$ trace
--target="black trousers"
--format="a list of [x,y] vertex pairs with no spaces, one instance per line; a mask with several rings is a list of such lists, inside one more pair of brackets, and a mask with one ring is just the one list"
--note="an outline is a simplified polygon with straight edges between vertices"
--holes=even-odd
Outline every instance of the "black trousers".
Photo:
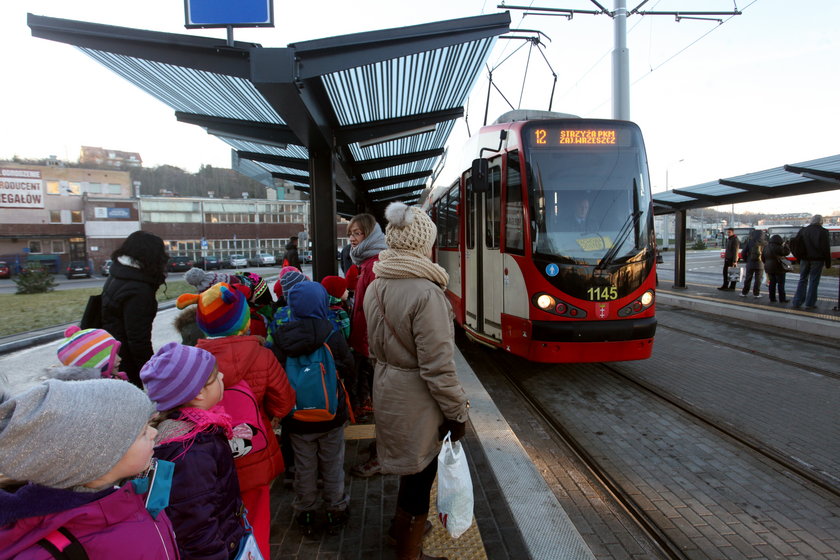
[[420,472],[413,474],[400,476],[400,480],[397,501],[398,507],[413,516],[426,515],[430,508],[430,501],[431,489],[437,473],[438,459],[436,455],[429,464]]
[[727,285],[729,289],[735,289],[737,282],[735,281],[730,282],[728,274],[729,270],[734,264],[732,260],[725,259],[723,269],[723,280],[722,287],[727,287]]

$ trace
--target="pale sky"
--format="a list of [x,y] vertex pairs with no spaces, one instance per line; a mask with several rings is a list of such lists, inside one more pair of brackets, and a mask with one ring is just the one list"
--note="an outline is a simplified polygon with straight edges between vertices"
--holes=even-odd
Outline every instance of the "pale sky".
[[[628,20],[630,59],[631,119],[639,124],[646,141],[654,192],[665,188],[666,173],[671,189],[840,153],[840,33],[840,2],[831,0],[650,0],[642,9],[664,11],[731,11],[735,4],[744,14],[718,22],[689,20],[675,22],[672,16],[633,16]],[[147,0],[135,4],[105,0],[25,0],[0,2],[0,32],[6,41],[0,66],[3,74],[0,157],[42,158],[53,154],[62,159],[77,160],[81,144],[140,153],[146,166],[170,164],[195,172],[201,164],[230,167],[230,147],[198,127],[177,122],[171,109],[68,45],[31,37],[25,13],[190,35],[224,37],[224,30],[185,30],[181,0]],[[234,38],[279,48],[295,41],[498,12],[491,0],[430,0],[414,2],[376,0],[292,2],[275,1],[275,28],[236,29]],[[512,28],[539,29],[550,38],[545,53],[558,77],[553,109],[585,117],[611,118],[611,78],[612,20],[605,16],[577,15],[573,18],[530,16],[512,10]],[[526,45],[494,72],[494,80],[514,106],[536,109],[547,109],[552,77],[541,56],[533,50],[523,92],[524,69],[529,49]],[[840,213],[840,190],[830,193],[736,206],[736,211]],[[478,81],[468,108],[469,129],[474,133],[482,125],[487,89],[486,72]],[[539,0],[533,6],[591,10],[596,6],[587,0]],[[488,63],[493,66],[512,52],[520,42],[500,40]],[[455,125],[450,153],[458,154],[468,131],[463,120]],[[493,91],[489,121],[510,108]],[[531,0],[513,0],[511,5],[528,5]],[[598,0],[612,9],[613,0]],[[627,0],[630,9],[642,0]]]

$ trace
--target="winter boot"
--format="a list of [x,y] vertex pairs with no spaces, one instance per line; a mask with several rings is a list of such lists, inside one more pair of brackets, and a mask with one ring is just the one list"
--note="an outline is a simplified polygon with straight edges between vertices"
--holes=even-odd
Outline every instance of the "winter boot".
[[304,537],[311,538],[317,538],[317,528],[315,514],[313,511],[301,511],[296,518],[296,522],[300,531]]
[[326,513],[328,534],[333,536],[339,534],[341,531],[347,524],[349,520],[349,508],[344,510],[327,510]]
[[[389,546],[396,546],[397,540],[395,525],[395,518],[391,518],[389,529],[386,535],[386,541]],[[432,524],[427,518],[424,528],[423,537],[427,536],[431,532],[432,528]]]
[[422,542],[425,530],[427,517],[426,515],[414,516],[398,507],[394,519],[394,535],[396,539],[396,560],[447,560],[447,557],[433,557],[423,554],[422,549]]

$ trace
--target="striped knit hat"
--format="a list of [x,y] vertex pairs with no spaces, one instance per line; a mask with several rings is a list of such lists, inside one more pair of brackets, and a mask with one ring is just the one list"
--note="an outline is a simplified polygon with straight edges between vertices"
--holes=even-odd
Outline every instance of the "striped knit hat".
[[166,411],[174,409],[194,399],[206,384],[216,365],[216,360],[211,353],[203,349],[170,342],[163,346],[141,369],[140,374],[149,398],[155,402],[158,411]]
[[250,321],[250,311],[247,300],[251,293],[250,288],[238,284],[233,286],[226,283],[217,283],[200,294],[182,294],[176,301],[177,308],[182,309],[194,303],[198,303],[196,321],[199,328],[209,337],[220,337],[243,334],[248,329]]
[[267,290],[267,285],[264,279],[260,276],[254,273],[248,272],[243,273],[236,276],[241,280],[241,283],[247,286],[251,289],[251,296],[249,299],[250,302],[256,302]]
[[112,337],[107,331],[100,329],[88,329],[82,330],[75,325],[66,329],[64,333],[65,339],[59,348],[57,353],[59,361],[66,366],[75,366],[98,369],[103,377],[111,377],[114,365],[121,343]]

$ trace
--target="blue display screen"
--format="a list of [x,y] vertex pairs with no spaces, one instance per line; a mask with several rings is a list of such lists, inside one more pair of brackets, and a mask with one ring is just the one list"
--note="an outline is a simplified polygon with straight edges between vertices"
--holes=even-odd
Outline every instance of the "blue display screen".
[[273,26],[273,0],[185,0],[185,27],[222,27],[230,25],[235,26]]

